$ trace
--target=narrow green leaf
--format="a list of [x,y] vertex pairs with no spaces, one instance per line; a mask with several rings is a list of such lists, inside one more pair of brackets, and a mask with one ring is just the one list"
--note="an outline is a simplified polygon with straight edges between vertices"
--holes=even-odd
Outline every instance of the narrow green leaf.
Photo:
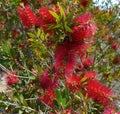
[[63,107],[64,106],[66,105],[66,98],[63,98],[61,102]]
[[29,32],[27,33],[29,37],[34,38],[36,37],[35,34]]
[[49,9],[50,14],[55,18],[57,22],[59,21],[59,17],[57,13],[53,11],[50,11]]
[[53,100],[54,105],[58,107],[59,107],[59,105],[57,101],[55,100]]
[[65,13],[62,7],[61,8],[59,1],[57,4],[60,10],[60,14],[62,18],[63,16],[64,21],[66,18]]
[[40,29],[37,29],[37,37],[40,37],[41,31]]
[[10,41],[8,41],[1,47],[4,53],[9,54],[10,54],[11,50],[11,46]]
[[73,18],[74,12],[74,11],[73,9],[67,17],[67,21],[69,21]]
[[67,25],[67,23],[64,24],[66,31],[71,32],[72,32],[71,28]]
[[61,95],[60,91],[56,90],[56,98],[57,98],[59,105],[61,102],[61,98],[62,100]]
[[68,96],[66,88],[62,93],[62,98],[67,98]]
[[23,105],[28,106],[27,102],[25,101],[27,100],[25,100],[23,95],[20,95],[20,100]]
[[81,79],[81,83],[82,82],[86,81],[87,78],[85,77]]

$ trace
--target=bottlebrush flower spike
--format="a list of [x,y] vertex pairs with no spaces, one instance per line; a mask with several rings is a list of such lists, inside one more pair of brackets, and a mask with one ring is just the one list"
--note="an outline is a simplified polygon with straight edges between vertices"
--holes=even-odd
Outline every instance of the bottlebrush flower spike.
[[30,28],[31,26],[36,24],[36,18],[31,9],[29,6],[25,6],[24,8],[19,7],[18,6],[17,11],[22,22],[25,27]]
[[50,24],[55,22],[55,21],[54,17],[50,14],[49,9],[49,8],[42,6],[44,7],[39,8],[39,14],[38,14],[40,17],[45,23],[46,24]]
[[29,20],[32,25],[35,25],[36,21],[36,18],[34,14],[29,6],[25,6],[25,11],[27,16]]
[[69,52],[68,54],[66,66],[65,70],[65,74],[66,76],[72,73],[75,67],[76,63],[76,56],[75,52]]
[[95,33],[97,28],[96,27],[95,23],[92,23],[88,25],[78,25],[73,27],[72,30],[71,37],[72,35],[73,41],[80,41],[86,38],[91,38]]
[[93,60],[91,59],[93,58],[88,57],[84,60],[82,60],[82,64],[83,64],[85,68],[90,66],[94,64]]
[[86,52],[87,50],[90,46],[91,45],[87,42],[85,42],[80,45],[79,46],[78,50],[78,54],[81,58],[82,59],[86,56]]
[[8,72],[12,75],[4,74],[2,75],[4,76],[6,80],[8,85],[11,86],[18,82],[19,81],[17,75],[16,76],[15,72],[12,71]]
[[109,106],[111,107],[105,107],[104,112],[101,114],[116,114],[115,111],[115,107],[113,106]]
[[80,79],[81,78],[75,75],[73,75],[71,76],[66,78],[66,83],[68,87],[71,91],[75,92],[79,90],[79,86],[81,85]]
[[71,42],[67,40],[66,40],[62,43],[64,44],[60,44],[56,47],[54,59],[54,64],[55,70],[59,72],[60,68],[62,68],[65,72],[65,74],[66,76],[71,74],[73,71],[76,65],[77,59],[78,56],[82,56],[86,50],[89,46],[89,44],[87,43],[75,42]]
[[84,24],[88,24],[91,20],[92,18],[92,14],[89,12],[86,13],[81,15],[76,18],[75,21],[78,25],[81,24],[86,25]]
[[40,101],[44,102],[46,104],[51,107],[55,106],[54,105],[53,100],[57,99],[56,98],[56,96],[54,90],[50,89],[47,89],[44,94],[45,95],[43,95],[39,97]]
[[83,78],[90,79],[91,79],[95,78],[96,74],[96,72],[91,70],[89,71],[88,71],[84,74]]
[[55,54],[55,59],[54,64],[56,71],[59,70],[60,67],[62,66],[63,62],[65,56],[67,51],[65,45],[66,44],[60,44],[56,47]]
[[50,14],[49,9],[50,8],[46,7],[42,6],[43,7],[40,7],[38,11],[39,11],[37,15],[36,24],[37,27],[42,27],[43,30],[51,35],[54,35],[54,31],[50,30],[49,30],[47,25],[50,24],[56,23],[55,22],[55,18]]
[[92,99],[101,103],[105,106],[105,105],[109,105],[111,102],[110,98],[112,98],[114,94],[113,93],[111,90],[97,80],[93,79],[95,80],[90,80],[92,81],[88,82],[86,89],[86,91],[89,97],[94,98]]
[[73,39],[73,41],[80,41],[86,38],[91,38],[95,33],[97,29],[96,24],[92,22],[90,22],[92,17],[92,14],[88,12],[89,13],[86,13],[78,17],[74,20],[74,21],[78,24],[72,27],[72,31],[71,35]]
[[40,79],[40,84],[43,89],[45,89],[52,88],[52,89],[56,87],[57,85],[57,81],[55,77],[54,77],[53,81],[49,76],[49,75],[48,71],[44,71],[41,76]]

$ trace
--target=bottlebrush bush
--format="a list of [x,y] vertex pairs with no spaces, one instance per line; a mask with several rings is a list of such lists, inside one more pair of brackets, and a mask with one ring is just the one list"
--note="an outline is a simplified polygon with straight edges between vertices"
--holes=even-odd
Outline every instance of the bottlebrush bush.
[[7,1],[2,0],[0,11],[1,15],[0,24],[0,63],[0,109],[3,113],[34,114],[42,113],[53,114],[111,114],[115,113],[116,114],[120,113],[119,106],[115,103],[119,98],[119,92],[112,89],[112,82],[120,78],[120,54],[119,46],[120,48],[119,35],[119,26],[120,22],[118,14],[118,7],[116,4],[110,8],[101,9],[97,6],[96,6],[92,0],[44,0],[5,0]]

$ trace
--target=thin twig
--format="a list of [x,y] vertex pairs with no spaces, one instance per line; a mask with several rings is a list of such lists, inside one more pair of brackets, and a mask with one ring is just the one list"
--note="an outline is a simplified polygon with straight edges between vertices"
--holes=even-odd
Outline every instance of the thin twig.
[[[1,64],[0,63],[0,67],[3,71],[12,76],[13,74],[9,72],[9,70]],[[23,76],[22,76],[14,75],[20,78],[32,79],[34,79],[29,77]],[[34,75],[35,75],[35,74],[34,73]]]
[[21,107],[25,109],[28,109],[32,111],[37,111],[31,108],[32,107],[21,106],[15,103],[11,103],[7,101],[4,101],[0,100],[0,103],[4,103],[4,104],[13,106],[17,107]]

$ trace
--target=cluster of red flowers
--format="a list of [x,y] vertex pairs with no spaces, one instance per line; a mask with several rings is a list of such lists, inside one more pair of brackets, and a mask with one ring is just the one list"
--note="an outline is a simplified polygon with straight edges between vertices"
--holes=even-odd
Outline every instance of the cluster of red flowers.
[[95,100],[101,102],[104,106],[105,104],[105,106],[110,104],[111,103],[110,98],[112,98],[113,94],[114,95],[112,91],[102,84],[97,80],[93,79],[95,80],[90,80],[92,81],[88,82],[86,89],[86,93],[87,92],[89,97],[93,98]]
[[36,24],[36,20],[35,16],[32,11],[32,9],[28,6],[23,7],[25,8],[18,7],[18,9],[17,10],[20,17],[24,26],[28,28],[32,27],[31,26]]
[[[15,74],[15,72],[12,71],[9,71],[9,74],[6,74],[4,73],[4,76],[8,85],[11,86],[13,85],[16,83],[20,80],[18,79],[17,75]],[[10,74],[10,75],[9,75]]]
[[43,89],[47,89],[52,88],[52,89],[57,87],[57,81],[56,77],[52,77],[54,78],[53,80],[51,76],[51,79],[48,72],[49,71],[44,71],[41,76],[40,78],[40,82],[41,86]]
[[92,18],[92,14],[90,13],[86,13],[82,15],[81,15],[75,19],[75,22],[78,24],[72,28],[72,34],[71,34],[74,41],[80,41],[86,38],[91,38],[95,33],[97,28],[96,27],[95,23],[91,22],[90,22]]
[[[70,22],[72,23],[76,23],[75,25],[71,27],[72,32],[66,37],[64,38],[63,42],[62,42],[56,46],[54,58],[54,64],[55,72],[54,70],[55,75],[52,77],[49,76],[49,72],[48,71],[44,71],[40,78],[41,87],[46,90],[45,91],[44,95],[41,95],[40,98],[41,101],[50,106],[54,105],[52,101],[56,98],[54,90],[54,88],[56,88],[58,84],[59,75],[61,72],[64,76],[64,80],[66,81],[66,84],[70,91],[75,92],[79,91],[82,84],[85,88],[86,94],[91,98],[94,100],[99,102],[104,105],[108,105],[112,103],[111,102],[110,98],[114,96],[113,92],[99,81],[96,78],[97,73],[95,71],[89,70],[86,69],[94,64],[94,63],[93,59],[91,57],[87,56],[87,49],[91,46],[91,42],[92,42],[94,43],[93,38],[94,34],[95,34],[97,29],[96,25],[92,20],[92,14],[88,12],[86,13],[81,15],[75,18]],[[40,7],[36,16],[34,14],[29,6],[25,6],[24,8],[18,7],[18,13],[21,19],[24,26],[28,28],[29,28],[33,25],[40,27],[45,31],[48,29],[46,25],[50,24],[54,24],[56,20],[55,19],[51,14],[49,11],[49,8],[45,7]],[[115,43],[112,46],[114,50],[118,47]],[[83,77],[87,83],[86,85],[83,85]],[[86,1],[80,3],[84,5],[82,6],[86,6]],[[59,10],[56,9],[53,11],[59,14]],[[72,41],[67,37],[71,34],[72,40]],[[87,71],[84,73],[83,68]],[[81,75],[78,75],[80,71],[81,73],[82,71]],[[87,39],[88,40],[90,41],[88,43]]]
[[115,113],[116,111],[115,112],[115,107],[114,106],[110,106],[105,108],[103,113],[101,114],[120,114],[120,112]]
[[55,92],[53,90],[49,89],[47,89],[44,94],[45,95],[40,96],[40,98],[39,99],[43,102],[49,106],[52,106],[50,107],[54,106],[53,100],[57,99],[56,98]]

